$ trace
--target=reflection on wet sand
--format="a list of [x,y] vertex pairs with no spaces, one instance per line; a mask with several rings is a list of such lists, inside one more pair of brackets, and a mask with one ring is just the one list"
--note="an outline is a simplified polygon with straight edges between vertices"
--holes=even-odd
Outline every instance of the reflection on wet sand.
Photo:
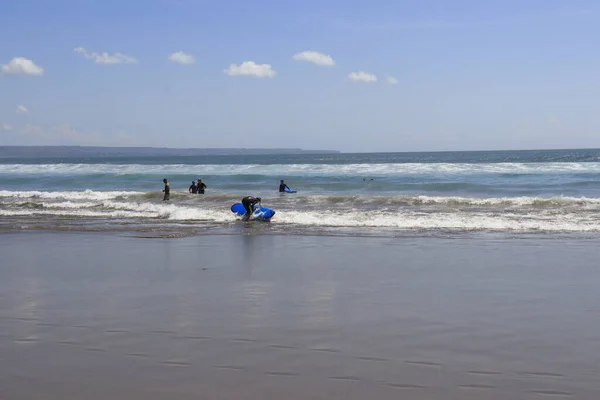
[[[126,398],[131,399],[199,398],[230,399],[253,398],[318,399],[478,399],[599,398],[600,390],[596,377],[600,363],[596,337],[600,299],[597,289],[600,273],[594,266],[600,252],[594,241],[574,243],[554,239],[551,246],[541,240],[461,240],[415,239],[397,240],[260,236],[193,237],[184,239],[150,240],[100,234],[4,235],[0,247],[5,263],[0,270],[0,394],[2,399],[80,399]],[[40,252],[27,252],[32,245]]]

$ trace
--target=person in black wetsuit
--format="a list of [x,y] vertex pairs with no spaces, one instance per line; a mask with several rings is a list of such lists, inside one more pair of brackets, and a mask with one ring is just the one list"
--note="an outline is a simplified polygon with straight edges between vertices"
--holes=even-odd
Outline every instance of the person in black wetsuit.
[[198,194],[204,194],[204,189],[208,187],[207,186],[203,181],[202,183],[202,179],[198,178],[197,191]]
[[169,184],[167,179],[165,177],[163,180],[164,185],[164,189],[161,191],[165,193],[164,194],[163,201],[167,201],[170,200],[170,184]]
[[247,196],[242,199],[242,204],[244,207],[246,211],[242,219],[244,221],[248,221],[253,211],[252,207],[256,204],[260,203],[261,199],[262,198],[258,197]]
[[189,188],[189,192],[193,194],[196,194],[197,193],[197,189],[198,189],[196,185],[195,181],[192,181],[192,184]]
[[285,192],[286,187],[289,191],[290,190],[288,186],[284,183],[284,180],[280,180],[279,191],[280,192]]

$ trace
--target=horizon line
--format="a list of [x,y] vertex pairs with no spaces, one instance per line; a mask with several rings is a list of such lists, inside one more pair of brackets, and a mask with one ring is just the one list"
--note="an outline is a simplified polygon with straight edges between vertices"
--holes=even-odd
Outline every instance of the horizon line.
[[409,150],[387,151],[345,151],[334,149],[305,149],[297,147],[276,147],[272,148],[260,147],[253,148],[243,147],[207,147],[203,148],[197,147],[178,147],[156,146],[113,146],[107,145],[103,146],[93,145],[0,145],[0,149],[5,148],[78,148],[101,149],[145,149],[168,150],[182,150],[186,151],[201,150],[211,150],[222,151],[226,150],[245,151],[275,151],[279,150],[286,151],[317,152],[326,152],[346,154],[373,154],[377,153],[381,154],[402,153],[439,153],[462,152],[492,152],[537,151],[563,151],[586,150],[600,150],[600,147],[559,148],[533,148],[511,149],[483,149],[461,150]]

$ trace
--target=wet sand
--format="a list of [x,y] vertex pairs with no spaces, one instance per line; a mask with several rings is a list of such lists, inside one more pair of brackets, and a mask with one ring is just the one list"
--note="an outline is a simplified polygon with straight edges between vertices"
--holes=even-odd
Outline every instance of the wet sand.
[[247,235],[200,236],[174,239],[143,239],[124,234],[23,232],[0,234],[0,399],[147,399],[600,399],[600,250],[597,240],[569,240],[549,237],[504,239],[482,236],[468,239],[416,238],[373,238]]

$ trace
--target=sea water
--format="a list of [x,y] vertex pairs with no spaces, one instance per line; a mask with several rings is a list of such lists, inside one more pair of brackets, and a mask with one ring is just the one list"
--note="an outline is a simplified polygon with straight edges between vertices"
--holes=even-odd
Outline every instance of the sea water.
[[[185,234],[234,229],[240,226],[239,219],[229,209],[245,195],[261,196],[263,205],[276,210],[276,214],[264,232],[323,234],[377,235],[494,233],[557,234],[594,234],[600,231],[600,150],[507,151],[349,154],[147,157],[0,158],[0,229],[120,229],[179,232]],[[188,187],[200,177],[208,187],[204,195],[189,194]],[[171,200],[162,202],[163,177],[171,182]],[[278,194],[279,179],[283,179],[297,194]]]

